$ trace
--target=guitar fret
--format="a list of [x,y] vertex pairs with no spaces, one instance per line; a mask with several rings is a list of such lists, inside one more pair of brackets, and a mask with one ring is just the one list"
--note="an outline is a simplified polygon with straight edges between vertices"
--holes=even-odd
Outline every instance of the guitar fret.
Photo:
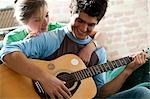
[[118,66],[118,64],[115,59],[114,64],[115,62],[115,68],[119,67]]
[[96,67],[98,71],[98,73],[101,73],[100,65],[101,66],[100,64],[96,66]]
[[109,62],[105,63],[109,66],[109,70],[113,69],[110,67],[113,67],[114,68],[112,64],[110,63],[112,62]]
[[81,79],[80,78],[78,72],[74,72],[74,74],[77,80]]
[[92,75],[92,73],[89,67],[88,69],[87,69],[89,74],[90,74],[91,77]]
[[103,65],[104,65],[103,63],[100,67],[100,68],[102,71],[103,72],[104,72]]
[[124,59],[126,64],[128,64],[128,61],[126,56]]
[[105,65],[107,64],[104,64],[103,67],[104,67],[104,71],[107,71],[107,69]]
[[94,74],[97,74],[97,70],[96,70],[95,66],[92,66],[93,70],[94,70]]
[[84,75],[84,78],[88,77],[87,76],[86,72],[87,71],[83,70],[82,71]]
[[112,65],[113,69],[115,68],[113,63],[111,62],[109,63]]
[[83,79],[84,77],[82,70],[80,72],[79,70],[80,76],[81,78],[79,79]]
[[85,69],[86,76],[89,77],[90,77],[90,75],[88,71],[88,69]]
[[126,58],[123,58],[124,64],[127,64],[126,60],[124,59]]
[[116,59],[117,67],[120,67],[121,65],[118,59],[117,61]]
[[93,76],[94,73],[94,71],[91,66],[90,69]]
[[94,66],[95,72],[97,74],[98,74],[98,70],[96,66]]
[[123,65],[120,59],[118,61],[120,64],[121,67]]
[[98,66],[101,66],[99,65],[94,67],[96,68],[97,71],[97,74],[101,73],[101,72]]
[[107,66],[109,70],[111,70],[111,66],[110,68],[109,63]]
[[125,64],[123,59],[122,58],[121,61],[123,64],[124,66]]
[[73,74],[77,81],[78,79],[78,77],[76,73],[72,73],[71,72],[72,76]]
[[116,63],[116,67],[119,67],[120,66],[119,62],[116,62],[119,60],[116,60],[115,63]]
[[88,77],[85,70],[83,68],[83,72],[82,70],[84,77],[84,78]]
[[78,73],[79,81],[82,77],[82,76],[79,70]]
[[93,68],[95,72],[95,74],[98,74],[97,68],[96,67],[98,66],[94,66],[94,68]]
[[91,67],[94,72],[93,71],[94,76],[96,73],[96,71],[93,65],[92,67]]
[[131,61],[132,60],[128,57],[126,57],[126,59],[128,62],[129,64]]
[[118,67],[118,63],[115,61],[117,60],[114,61],[115,67],[116,69]]
[[105,72],[105,68],[104,67],[106,66],[102,66],[106,64],[102,64],[101,67],[102,71]]
[[110,62],[106,63],[110,66],[109,67],[111,66],[112,68],[109,69],[111,70],[113,68],[115,68],[113,64]]
[[113,66],[112,64],[114,70],[115,67],[116,69],[115,64],[113,60],[112,62]]

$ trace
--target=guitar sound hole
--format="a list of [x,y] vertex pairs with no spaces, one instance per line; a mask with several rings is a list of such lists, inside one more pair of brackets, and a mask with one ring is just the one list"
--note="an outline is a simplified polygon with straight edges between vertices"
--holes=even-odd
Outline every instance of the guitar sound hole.
[[74,76],[68,73],[64,72],[60,73],[56,76],[56,77],[60,79],[61,80],[66,82],[65,85],[70,91],[72,95],[75,93],[81,83],[81,82],[76,80]]
[[[74,94],[80,85],[82,83],[80,81],[76,81],[75,77],[68,73],[64,72],[60,73],[56,76],[56,77],[61,80],[66,82],[65,85],[70,91],[72,95]],[[46,92],[44,90],[42,86],[39,81],[32,80],[33,85],[36,92],[40,97],[42,99],[50,99],[50,98]],[[57,99],[57,97],[55,98]]]

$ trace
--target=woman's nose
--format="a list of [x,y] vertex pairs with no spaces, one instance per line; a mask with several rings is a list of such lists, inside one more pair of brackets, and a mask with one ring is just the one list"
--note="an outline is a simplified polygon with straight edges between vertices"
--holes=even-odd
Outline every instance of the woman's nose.
[[49,20],[47,17],[45,18],[44,18],[42,23],[44,24],[48,24]]

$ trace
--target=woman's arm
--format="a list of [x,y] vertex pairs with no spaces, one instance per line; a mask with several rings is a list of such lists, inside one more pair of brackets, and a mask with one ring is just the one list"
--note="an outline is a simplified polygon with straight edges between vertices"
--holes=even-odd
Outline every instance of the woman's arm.
[[94,36],[93,40],[82,49],[79,53],[79,57],[83,60],[86,65],[88,65],[89,62],[92,54],[95,50],[99,48],[104,47],[105,38],[104,34],[103,34],[99,32],[96,33],[96,32],[93,34],[92,35]]

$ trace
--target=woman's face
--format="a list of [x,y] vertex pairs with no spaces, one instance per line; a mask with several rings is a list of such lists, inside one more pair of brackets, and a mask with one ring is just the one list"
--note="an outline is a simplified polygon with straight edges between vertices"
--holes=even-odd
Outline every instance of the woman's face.
[[26,25],[26,26],[29,31],[30,32],[34,33],[47,32],[48,31],[48,27],[49,17],[47,8],[46,7],[44,11],[39,11],[39,10],[35,12],[37,13],[33,13],[33,14],[28,20],[25,25]]

